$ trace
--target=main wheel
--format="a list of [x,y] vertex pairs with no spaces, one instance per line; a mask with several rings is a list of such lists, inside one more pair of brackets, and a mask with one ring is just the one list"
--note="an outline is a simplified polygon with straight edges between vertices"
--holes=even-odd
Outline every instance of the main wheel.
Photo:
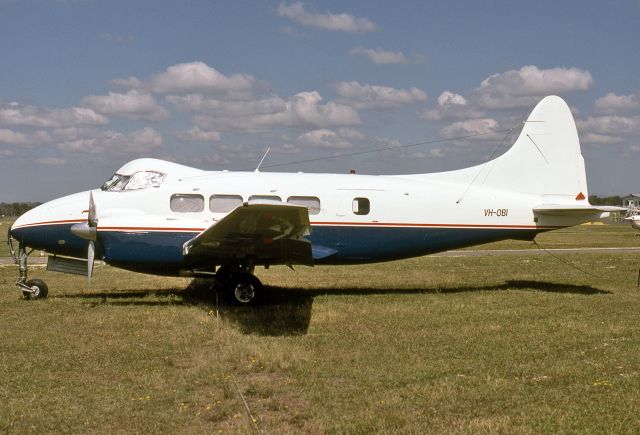
[[233,276],[232,299],[235,304],[240,305],[253,305],[257,303],[262,293],[263,286],[259,279],[250,273],[238,273]]
[[43,281],[39,279],[33,279],[26,282],[25,284],[33,290],[33,292],[28,292],[30,291],[23,290],[23,296],[27,299],[40,299],[48,297],[48,288],[47,284]]

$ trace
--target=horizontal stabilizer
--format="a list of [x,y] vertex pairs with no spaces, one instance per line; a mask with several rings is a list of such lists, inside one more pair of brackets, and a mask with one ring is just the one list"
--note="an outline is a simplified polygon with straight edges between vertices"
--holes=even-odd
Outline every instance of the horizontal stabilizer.
[[540,215],[559,216],[574,216],[595,214],[599,213],[618,212],[626,211],[627,209],[623,207],[611,206],[602,206],[586,204],[584,205],[551,204],[550,204],[545,204],[533,207],[533,212]]

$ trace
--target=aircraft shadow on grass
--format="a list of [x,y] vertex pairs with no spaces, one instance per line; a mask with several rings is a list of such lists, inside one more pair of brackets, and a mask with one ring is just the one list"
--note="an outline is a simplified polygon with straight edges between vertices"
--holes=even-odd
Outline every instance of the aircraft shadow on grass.
[[441,294],[485,291],[520,290],[529,290],[553,293],[562,293],[586,295],[611,294],[609,292],[586,285],[579,285],[541,281],[519,280],[511,280],[499,285],[476,287],[451,287],[398,289],[380,288],[305,289],[265,286],[263,302],[258,306],[239,307],[234,305],[226,295],[212,291],[209,285],[196,280],[185,289],[145,290],[122,290],[117,292],[85,293],[59,296],[65,298],[78,298],[94,300],[93,305],[107,304],[124,306],[189,305],[203,306],[208,310],[216,310],[222,317],[238,327],[242,333],[269,336],[303,335],[307,333],[311,318],[314,299],[319,296],[357,296],[403,294]]

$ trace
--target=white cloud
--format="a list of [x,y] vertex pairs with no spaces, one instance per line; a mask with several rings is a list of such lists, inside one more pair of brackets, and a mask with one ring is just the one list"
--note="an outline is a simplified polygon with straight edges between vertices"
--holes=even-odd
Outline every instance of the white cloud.
[[340,96],[348,99],[348,104],[360,109],[387,108],[397,107],[418,102],[422,102],[427,100],[427,94],[423,91],[415,87],[407,89],[398,89],[391,87],[366,84],[361,84],[355,81],[349,82],[341,82],[336,84],[337,91]]
[[[306,127],[313,127],[324,128],[334,126],[348,126],[360,124],[360,119],[357,111],[352,107],[334,102],[321,103],[322,98],[317,91],[299,92],[285,100],[275,97],[271,97],[265,100],[247,101],[239,101],[229,104],[215,100],[201,100],[196,98],[189,101],[197,108],[206,108],[211,110],[202,114],[196,115],[195,120],[198,126],[204,128],[225,131],[257,132],[268,131],[277,126]],[[172,99],[172,101],[184,104],[185,100]]]
[[494,132],[498,128],[498,123],[494,119],[488,118],[482,118],[480,119],[473,119],[455,122],[443,128],[441,131],[443,137],[451,138],[460,136],[475,135],[482,135]]
[[483,112],[476,109],[470,104],[466,98],[459,94],[448,91],[444,91],[438,98],[436,108],[432,110],[425,110],[418,113],[419,117],[427,120],[438,121],[445,119],[459,118],[477,118],[483,116]]
[[599,116],[595,117],[590,117],[585,120],[579,120],[577,121],[579,128],[585,131],[592,131],[606,134],[621,135],[640,134],[640,116],[627,117],[621,116]]
[[206,92],[227,92],[248,90],[255,84],[255,80],[252,76],[244,74],[233,74],[228,76],[200,61],[176,64],[168,67],[164,72],[152,75],[147,81],[133,77],[113,80],[111,83],[116,86],[131,89],[143,89],[151,92],[164,94],[173,93]]
[[576,68],[562,68],[540,69],[532,64],[517,70],[512,70],[492,75],[481,82],[480,86],[473,91],[475,101],[483,108],[496,109],[506,109],[533,106],[541,97],[552,94],[563,94],[569,92],[586,90],[592,87],[593,81],[591,74],[587,71]]
[[25,135],[21,132],[17,132],[7,129],[0,129],[0,142],[15,145],[24,145],[28,142]]
[[589,117],[586,119],[576,119],[576,123],[582,143],[596,145],[617,145],[617,148],[628,146],[629,150],[634,150],[635,143],[640,135],[640,115],[630,116],[606,115],[602,116]]
[[353,55],[363,55],[375,64],[404,64],[408,63],[407,57],[401,52],[395,52],[386,50],[379,48],[374,49],[370,49],[362,47],[356,47],[349,52]]
[[333,14],[328,12],[323,14],[307,12],[302,3],[297,2],[289,5],[280,2],[277,11],[278,15],[285,17],[298,24],[330,31],[341,31],[355,33],[362,33],[376,30],[377,26],[372,22],[365,18],[359,18],[347,13]]
[[301,145],[324,148],[346,148],[351,147],[351,143],[332,131],[327,129],[317,129],[305,133],[299,136],[297,140]]
[[142,93],[136,90],[130,90],[126,94],[110,92],[108,95],[92,95],[85,97],[82,101],[83,105],[105,115],[119,116],[136,120],[160,121],[167,118],[168,114],[166,110],[156,102],[153,96],[147,93]]
[[51,141],[50,135],[45,131],[41,130],[30,133],[19,132],[8,129],[0,129],[0,142],[15,145],[28,146],[47,143]]
[[98,133],[91,137],[85,137],[58,143],[57,147],[62,150],[68,152],[95,153],[102,152],[106,152],[122,154],[130,154],[151,153],[153,149],[158,148],[162,146],[162,137],[152,128],[147,127],[143,129],[129,133],[123,133],[115,131],[106,131]]
[[103,125],[108,123],[108,119],[89,108],[79,107],[74,107],[63,109],[54,109],[32,106],[23,106],[15,104],[10,104],[9,106],[0,109],[0,125],[32,127],[43,128],[57,128],[75,126]]
[[461,95],[449,91],[445,91],[438,97],[437,102],[439,106],[445,106],[449,105],[461,107],[459,106],[467,106],[468,104],[467,100]]
[[214,68],[202,62],[191,62],[173,65],[167,68],[165,72],[159,74],[153,75],[149,81],[148,86],[153,92],[160,93],[210,92],[229,91],[245,90],[251,88],[255,81],[250,75],[242,74],[233,74],[229,76],[224,75]]
[[640,116],[634,116],[628,117],[622,116],[609,115],[605,116],[588,117],[586,120],[575,120],[579,131],[583,133],[592,133],[615,136],[623,136],[640,135]]
[[640,109],[640,93],[636,93],[628,95],[617,95],[613,93],[609,93],[603,97],[597,99],[594,104],[594,111],[603,114],[614,114],[624,112],[631,112]]
[[[323,102],[320,94],[316,91],[300,92],[288,98],[283,98],[276,95],[262,96],[255,95],[255,79],[248,75],[240,74],[226,76],[201,61],[170,66],[165,72],[153,75],[147,80],[142,81],[134,77],[117,81],[113,84],[134,87],[125,94],[111,92],[104,96],[89,96],[84,99],[85,104],[105,113],[139,119],[156,120],[166,115],[166,110],[155,101],[149,92],[170,94],[163,98],[179,110],[194,113],[194,124],[202,130],[178,133],[186,140],[193,140],[207,131],[207,140],[213,140],[220,131],[251,132],[266,132],[277,126],[312,128],[342,127],[360,124],[359,114],[354,107],[334,101]],[[419,100],[427,95],[413,88],[406,92]]]
[[56,141],[67,141],[74,140],[81,137],[87,137],[92,136],[96,134],[96,129],[92,127],[68,127],[64,128],[53,129],[52,133]]
[[180,132],[176,135],[178,139],[182,140],[191,141],[212,142],[221,140],[221,136],[219,132],[215,131],[211,131],[203,130],[196,126],[186,131]]
[[275,96],[260,98],[246,99],[237,101],[204,96],[199,94],[189,94],[182,96],[171,95],[166,97],[167,101],[173,104],[180,110],[197,113],[201,113],[218,114],[222,116],[241,116],[249,114],[269,114],[286,110],[287,106],[286,101],[279,97]]
[[593,133],[588,133],[581,136],[581,143],[602,144],[615,144],[623,142],[625,140],[621,137],[617,136],[608,135]]

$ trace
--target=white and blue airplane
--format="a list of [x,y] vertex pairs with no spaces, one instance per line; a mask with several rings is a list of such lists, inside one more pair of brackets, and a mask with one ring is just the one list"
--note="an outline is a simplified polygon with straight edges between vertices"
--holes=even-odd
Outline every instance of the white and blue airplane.
[[90,282],[95,257],[114,267],[158,275],[214,278],[239,304],[252,304],[262,293],[262,285],[253,273],[255,266],[362,264],[407,258],[506,239],[533,240],[539,233],[602,218],[621,207],[595,206],[589,204],[584,162],[573,117],[567,104],[557,96],[548,96],[533,109],[514,145],[505,154],[484,164],[460,170],[426,174],[379,176],[366,175],[205,171],[157,159],[138,159],[125,164],[99,189],[73,194],[43,204],[20,216],[10,228],[10,237],[18,241],[18,252],[11,251],[21,270],[17,284],[26,298],[45,298],[49,290],[43,280],[27,278],[27,256],[34,248],[49,253],[48,269],[87,274]]

